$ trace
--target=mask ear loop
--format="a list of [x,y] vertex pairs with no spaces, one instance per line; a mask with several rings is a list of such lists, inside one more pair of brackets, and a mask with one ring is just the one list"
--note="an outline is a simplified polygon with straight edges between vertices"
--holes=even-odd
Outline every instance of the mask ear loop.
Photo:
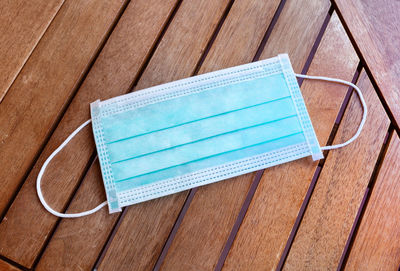
[[41,202],[45,209],[54,215],[63,218],[73,218],[85,216],[92,214],[96,212],[102,208],[107,205],[107,200],[96,207],[90,210],[78,213],[68,214],[61,213],[56,211],[50,207],[44,199],[41,189],[41,180],[46,168],[51,160],[52,160],[57,153],[61,151],[76,134],[87,125],[92,121],[88,120],[78,127],[75,131],[71,133],[63,143],[50,155],[44,163],[38,175],[36,184],[37,192],[39,198]]
[[294,74],[298,77],[306,79],[320,80],[333,82],[342,84],[350,86],[354,88],[358,95],[363,108],[363,112],[362,119],[359,125],[357,132],[350,139],[343,143],[334,145],[321,147],[321,150],[328,150],[340,148],[345,146],[349,144],[355,140],[360,134],[366,121],[367,113],[367,106],[361,91],[356,85],[350,82],[339,79],[320,76],[314,76],[298,74]]

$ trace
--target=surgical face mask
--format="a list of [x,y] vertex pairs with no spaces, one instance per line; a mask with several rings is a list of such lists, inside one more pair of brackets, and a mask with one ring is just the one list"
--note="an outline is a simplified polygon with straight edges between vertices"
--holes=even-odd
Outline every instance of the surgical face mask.
[[[77,128],[45,162],[37,178],[37,190],[39,198],[46,209],[54,215],[62,217],[77,217],[93,213],[108,204],[110,213],[121,211],[122,207],[142,202],[273,166],[309,156],[314,160],[323,159],[322,150],[333,149],[347,145],[359,135],[365,122],[367,111],[365,102],[359,89],[354,84],[336,79],[295,74],[287,54],[268,59],[201,75],[165,84],[102,101],[96,101],[91,104],[91,119]],[[41,178],[50,160],[89,122],[91,121],[106,194],[108,200],[90,211],[74,214],[63,214],[53,210],[45,201],[40,188]],[[295,76],[299,77],[331,81],[352,86],[357,92],[364,108],[363,117],[357,132],[349,141],[339,145],[320,147]]]

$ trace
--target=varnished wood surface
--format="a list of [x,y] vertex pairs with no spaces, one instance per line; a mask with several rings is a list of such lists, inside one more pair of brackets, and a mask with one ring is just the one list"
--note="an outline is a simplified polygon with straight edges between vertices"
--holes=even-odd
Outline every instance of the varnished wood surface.
[[[0,105],[0,133],[2,138],[0,148],[0,163],[5,170],[0,170],[0,178],[2,182],[0,189],[0,211],[3,212],[30,167],[51,129],[77,85],[98,49],[123,5],[123,1],[86,1],[82,2],[74,1],[66,1],[39,43],[12,86],[8,94]],[[29,267],[33,264],[34,256],[29,249],[25,249],[27,244],[36,244],[36,237],[28,234],[28,239],[18,234],[7,235],[8,238],[0,238],[0,254],[4,255]],[[61,192],[68,183],[64,181],[59,183],[56,190]],[[37,201],[33,193],[24,203],[28,205],[33,201]],[[21,207],[19,220],[23,219],[27,210]],[[2,221],[0,228],[11,227],[13,231],[16,226],[9,226]],[[55,171],[52,180],[58,180],[60,171]],[[40,225],[34,233],[40,235],[42,229]],[[43,221],[35,217],[35,222],[39,224]],[[82,114],[82,111],[75,111],[73,115]],[[59,170],[66,170],[61,166]],[[79,159],[77,155],[73,160]],[[52,193],[54,197],[58,193]],[[26,225],[30,228],[31,224]],[[4,220],[7,221],[7,215]],[[70,172],[66,171],[66,175]]]
[[[330,270],[345,266],[348,270],[396,270],[400,262],[399,249],[398,188],[398,131],[390,127],[390,118],[397,119],[399,110],[394,78],[398,77],[397,22],[393,12],[399,4],[386,0],[383,6],[369,1],[336,1],[333,9],[328,1],[179,0],[85,1],[60,0],[49,3],[35,2],[23,6],[19,1],[3,3],[11,7],[0,15],[0,25],[11,24],[8,29],[0,28],[0,56],[5,64],[0,69],[0,96],[6,93],[0,105],[0,214],[0,270],[19,270],[23,268],[39,270],[212,270],[263,270],[267,269],[304,270]],[[88,104],[97,99],[105,99],[162,83],[274,56],[288,52],[296,72],[337,77],[350,81],[356,75],[369,107],[367,123],[359,139],[344,149],[329,151],[327,158],[318,163],[306,158],[257,173],[253,173],[196,189],[191,192],[187,191],[125,208],[123,212],[110,215],[106,208],[90,216],[77,219],[59,219],[46,212],[38,200],[35,189],[36,177],[45,159],[75,128],[90,117]],[[57,210],[73,213],[94,207],[105,199],[101,175],[90,128],[85,128],[50,164],[43,180],[43,191],[48,202]],[[335,143],[343,142],[355,132],[362,113],[356,94],[346,99],[347,87],[330,83],[304,80],[301,89],[321,146],[329,139]],[[385,146],[388,130],[391,135],[389,144]],[[345,110],[341,122],[337,117]]]
[[22,270],[2,260],[0,260],[0,270],[5,271],[17,271]]
[[[97,99],[105,99],[128,92],[139,71],[174,7],[177,1],[154,1],[153,4],[159,6],[157,10],[148,8],[149,0],[132,2],[126,9],[118,24],[109,38],[103,49],[53,134],[10,208],[0,226],[0,246],[4,254],[20,259],[24,257],[30,258],[30,264],[36,259],[46,239],[54,228],[57,218],[46,212],[41,204],[37,199],[35,182],[38,173],[45,160],[66,137],[70,133],[83,122],[90,118],[89,104]],[[94,153],[95,148],[91,128],[85,128],[71,143],[66,149],[56,156],[49,167],[56,169],[47,171],[42,184],[43,192],[50,205],[57,210],[62,210],[72,195],[81,177],[85,176],[85,168],[91,164],[90,158]],[[88,191],[89,198],[85,198],[83,204],[93,206],[96,202],[104,199],[104,193],[98,194]],[[19,244],[23,249],[13,249],[14,236],[20,237]],[[139,25],[146,20],[153,27],[144,28]],[[106,222],[102,231],[106,231]],[[116,218],[106,217],[112,221]],[[53,258],[62,261],[64,258]],[[98,187],[94,183],[94,191]],[[35,239],[35,242],[30,242],[31,238]],[[109,228],[113,228],[111,223]],[[5,251],[10,250],[10,254]]]
[[[3,212],[32,164],[50,132],[52,127],[62,113],[63,109],[83,74],[89,67],[90,61],[95,55],[123,4],[121,0],[111,2],[87,1],[82,2],[72,1],[67,1],[58,13],[15,81],[0,105],[0,154],[0,163],[5,170],[0,170],[0,178],[2,182],[0,189],[0,211]],[[18,250],[11,244],[5,245],[1,237],[0,253],[13,257]],[[31,259],[16,256],[14,260],[21,260],[25,264],[30,265]],[[13,241],[17,247],[21,244],[17,234]],[[12,250],[9,255],[5,250]]]
[[400,171],[398,170],[400,166],[400,140],[398,134],[394,132],[390,141],[387,152],[375,184],[359,229],[357,234],[346,265],[346,270],[398,270],[400,260],[400,230],[399,223],[397,218],[400,211]]
[[[346,148],[335,151],[330,151],[324,165],[291,249],[284,269],[289,270],[296,268],[307,270],[318,269],[329,270],[337,268],[354,220],[372,174],[389,127],[390,122],[365,72],[362,71],[357,84],[363,91],[369,113],[365,128],[368,132],[361,135],[358,140]],[[333,144],[337,144],[345,141],[355,133],[361,120],[362,110],[357,96],[354,92],[341,122]],[[329,251],[329,253],[321,253],[321,251]]]
[[0,5],[0,27],[1,31],[0,40],[0,58],[1,62],[0,69],[0,104],[5,95],[37,44],[57,13],[64,1],[63,0],[47,1],[36,0],[32,1],[23,1],[17,0],[15,1],[2,1]]
[[[318,163],[308,157],[289,163],[266,169],[258,187],[224,266],[226,270],[235,270],[236,266],[242,269],[260,269],[264,266],[271,270],[276,268],[282,255],[283,250],[297,216],[298,212]],[[357,68],[358,60],[349,40],[343,35],[344,31],[335,13],[331,19],[309,69],[308,74],[315,74],[320,73],[328,76],[344,78],[349,81]],[[347,87],[322,82],[310,81],[305,81],[301,88],[311,119],[316,130],[317,136],[320,142],[326,142],[342,102],[346,94]],[[340,48],[340,53],[344,58],[332,53]],[[277,204],[281,208],[276,208]],[[255,242],[259,245],[254,246]]]
[[394,117],[395,124],[400,128],[400,83],[399,79],[400,75],[400,53],[399,49],[400,39],[400,2],[392,0],[374,1],[376,0],[355,0],[351,1],[339,0],[335,0],[339,10],[356,43],[365,62],[384,97],[384,101],[388,105],[388,109]]

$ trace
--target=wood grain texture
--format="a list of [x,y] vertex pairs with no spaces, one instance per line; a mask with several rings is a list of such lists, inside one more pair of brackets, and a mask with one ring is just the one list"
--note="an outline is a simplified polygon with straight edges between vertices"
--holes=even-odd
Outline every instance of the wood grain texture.
[[[198,189],[181,224],[161,268],[168,270],[210,270],[215,268],[221,253],[246,196],[255,174],[252,173],[202,187]],[[218,37],[200,71],[206,71],[250,62],[257,51],[257,46],[261,40],[272,18],[274,10],[271,6],[272,2],[263,2],[251,3],[243,1],[234,4]],[[304,45],[301,50],[297,50],[297,54],[291,55],[291,60],[300,69],[304,64],[329,8],[329,2],[309,3],[305,1],[290,1],[285,6],[275,26],[278,31],[273,31],[266,48],[270,57],[275,56],[283,49],[293,52],[299,43]],[[298,30],[300,18],[308,14],[294,11],[305,4],[308,11],[315,16],[312,24],[299,36],[295,34]],[[254,40],[249,37],[250,33],[258,33],[259,40]],[[232,29],[240,28],[242,32],[236,31],[233,40]],[[236,59],[237,52],[246,52],[239,54]],[[257,18],[254,22],[250,18]],[[229,46],[236,43],[235,47]],[[253,40],[252,44],[247,41]]]
[[100,44],[104,39],[123,5],[122,0],[116,1],[67,1],[59,12],[33,52],[0,105],[0,164],[4,170],[0,170],[0,178],[2,182],[0,189],[0,212],[2,212],[29,169],[60,114],[89,65],[91,60],[97,52]]
[[[194,1],[184,1],[179,8],[159,45],[137,85],[136,90],[169,81],[191,76],[204,50],[225,10],[229,1]],[[187,192],[177,194],[128,207],[126,214],[119,228],[98,268],[100,270],[148,270],[152,269],[159,255],[185,200]]]
[[[224,270],[269,270],[276,269],[310,183],[317,166],[317,162],[313,162],[310,156],[296,161],[266,169],[264,173],[230,251],[224,265]],[[355,52],[342,27],[338,18],[334,12],[331,18],[327,28],[311,64],[308,74],[315,75],[322,75],[341,78],[345,80],[351,80],[359,61]],[[327,140],[348,87],[324,82],[310,82],[306,80],[302,86],[302,93],[315,130],[319,141],[323,145]]]
[[17,268],[6,262],[2,260],[0,260],[0,270],[5,271],[19,271],[21,270]]
[[[46,239],[58,219],[46,211],[37,198],[35,184],[38,173],[44,161],[65,138],[82,123],[90,118],[89,109],[89,103],[99,99],[106,99],[127,92],[141,68],[175,5],[176,0],[138,0],[129,4],[90,71],[67,110],[10,208],[0,226],[0,250],[2,254],[30,265],[39,253]],[[57,210],[63,210],[66,204],[83,174],[91,156],[95,150],[91,128],[85,128],[69,143],[67,147],[52,160],[42,182],[42,189],[45,196],[50,205]],[[65,246],[63,250],[58,251],[59,257],[52,258],[51,264],[56,267],[68,264],[71,256],[80,254],[85,249],[74,250],[73,238],[68,238],[79,233],[84,241],[96,240],[78,230],[74,227],[81,224],[75,219],[76,224],[62,223],[55,234],[59,240],[63,239]],[[95,205],[99,198],[104,198],[103,192],[97,194],[97,184],[95,184],[92,191],[88,190],[86,198],[73,200],[78,201],[77,205],[82,204],[81,210]],[[97,226],[105,232],[109,232],[113,226],[109,223],[115,219],[110,217]],[[54,255],[53,249],[59,249],[50,242],[48,250],[41,259],[48,263],[47,255]],[[98,217],[102,218],[102,214],[89,216],[93,221],[97,221]],[[74,264],[79,265],[83,258],[76,256]],[[102,185],[101,175],[97,180],[98,184]],[[92,246],[87,246],[85,250],[91,250]],[[97,172],[98,168],[91,169]],[[89,176],[96,175],[91,172]],[[101,247],[102,243],[96,245]],[[64,257],[60,255],[69,255]]]
[[235,1],[222,27],[203,64],[199,70],[199,74],[204,73],[247,63],[251,62],[259,46],[280,2],[279,0],[265,1],[240,0]]
[[294,71],[300,73],[305,64],[311,49],[317,37],[330,8],[330,0],[315,0],[311,1],[307,0],[297,1],[289,0],[286,3],[277,23],[273,29],[266,45],[261,54],[260,59],[270,58],[282,53],[288,53],[291,60]]
[[[119,214],[109,214],[107,208],[104,208],[95,214],[97,215],[88,216],[78,219],[63,219],[40,260],[35,270],[91,270],[103,246],[107,239],[111,229],[118,218]],[[68,212],[75,213],[84,210],[90,209],[104,201],[105,197],[104,186],[99,180],[101,179],[101,173],[99,164],[97,159],[89,172],[80,188],[74,198],[72,204],[68,207]]]
[[[358,83],[363,92],[368,108],[368,117],[363,131],[358,139],[351,144],[341,149],[330,151],[321,172],[304,216],[287,258],[284,269],[289,270],[295,269],[312,270],[318,269],[327,270],[333,270],[337,268],[348,237],[374,168],[390,124],[389,120],[371,83],[368,78],[367,74],[363,71],[360,76]],[[354,92],[334,140],[334,144],[343,142],[350,138],[357,130],[362,114],[362,108],[357,96]]]
[[378,176],[374,186],[353,245],[346,265],[345,270],[398,270],[400,262],[400,228],[399,224],[400,202],[400,140],[395,131],[390,141],[388,149]]
[[190,0],[182,3],[177,13],[174,17],[169,27],[147,67],[135,88],[137,90],[146,88],[168,82],[181,79],[192,76],[199,61],[212,35],[228,4],[228,0],[219,1],[215,0],[209,1],[196,1]]
[[400,126],[400,89],[400,53],[399,49],[400,39],[400,19],[399,15],[400,9],[400,2],[388,0],[381,1],[367,0],[356,0],[352,1],[336,0],[336,3],[358,47],[382,94],[393,115],[398,127]]
[[4,96],[23,66],[51,22],[64,1],[62,0],[50,1],[32,0],[34,1],[11,0],[6,1],[2,1],[0,7],[0,27],[1,31],[0,40],[0,103]]

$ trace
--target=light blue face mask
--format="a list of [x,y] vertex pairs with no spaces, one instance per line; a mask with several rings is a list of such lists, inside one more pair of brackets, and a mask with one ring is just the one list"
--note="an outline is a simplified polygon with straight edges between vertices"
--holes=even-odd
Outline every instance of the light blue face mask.
[[[37,187],[39,198],[47,210],[60,217],[77,217],[93,213],[108,204],[110,213],[120,211],[122,207],[149,200],[280,164],[308,156],[315,160],[323,158],[322,150],[342,147],[353,141],[360,133],[365,121],[367,110],[365,102],[360,91],[354,84],[337,79],[299,75],[294,73],[287,54],[269,59],[180,80],[113,98],[105,101],[96,101],[91,104],[92,126],[107,197],[107,201],[89,211],[76,214],[63,214],[55,211],[46,204],[40,189],[41,178],[48,163],[90,120],[81,125],[47,160],[40,171],[37,181]],[[296,76],[306,78],[332,81],[350,85],[356,89],[364,108],[364,114],[357,133],[348,141],[342,144],[321,148],[318,142],[300,91]]]

